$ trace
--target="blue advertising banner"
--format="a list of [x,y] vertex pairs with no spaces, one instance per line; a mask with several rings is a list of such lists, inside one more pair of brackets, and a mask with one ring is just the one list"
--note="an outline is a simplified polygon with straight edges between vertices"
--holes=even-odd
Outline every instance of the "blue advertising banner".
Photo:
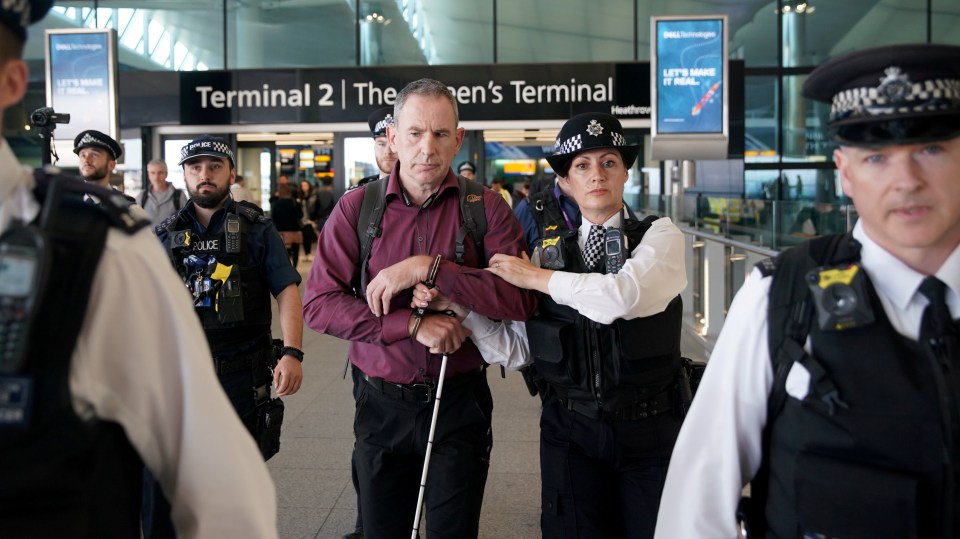
[[108,31],[76,31],[68,33],[48,32],[48,103],[57,113],[70,114],[71,122],[57,127],[56,139],[72,139],[83,130],[94,129],[116,136],[114,99],[112,84],[112,34]]
[[657,54],[657,132],[663,134],[709,133],[723,134],[723,95],[727,90],[723,87],[724,53],[723,21],[719,19],[705,20],[660,20],[656,22]]

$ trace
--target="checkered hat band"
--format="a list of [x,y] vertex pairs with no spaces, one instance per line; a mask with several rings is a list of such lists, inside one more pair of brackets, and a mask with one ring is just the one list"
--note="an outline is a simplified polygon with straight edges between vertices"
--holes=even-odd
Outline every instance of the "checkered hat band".
[[385,131],[388,126],[394,125],[394,121],[392,115],[387,115],[385,118],[377,123],[374,131],[377,132]]
[[909,93],[894,102],[880,93],[876,87],[865,87],[846,90],[834,96],[831,109],[831,121],[860,116],[879,116],[915,112],[921,112],[960,108],[960,80],[952,79],[933,79],[911,84]]
[[219,154],[227,157],[232,161],[236,161],[232,150],[227,144],[217,141],[204,141],[186,145],[181,150],[181,161],[197,155],[204,155],[209,152]]
[[88,133],[83,136],[79,142],[78,147],[82,146],[95,145],[99,146],[105,149],[116,159],[116,155],[113,150],[111,145],[107,142],[99,139],[89,133]]
[[[583,148],[583,141],[581,133],[563,141],[557,140],[555,144],[555,155],[563,155],[575,152]],[[627,142],[625,138],[621,133],[611,131],[610,136],[612,140],[612,145],[616,147],[627,146]]]

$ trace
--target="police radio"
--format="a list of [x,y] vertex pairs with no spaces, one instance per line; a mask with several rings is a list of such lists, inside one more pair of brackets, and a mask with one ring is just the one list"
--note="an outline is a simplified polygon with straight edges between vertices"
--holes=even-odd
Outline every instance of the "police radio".
[[616,228],[610,228],[606,230],[604,239],[606,260],[606,274],[615,274],[619,272],[624,263],[623,249],[624,251],[622,232]]
[[236,213],[227,213],[225,224],[225,252],[229,254],[236,254],[241,252],[241,226],[239,218]]
[[0,344],[0,374],[18,372],[26,359],[27,338],[36,314],[36,309],[41,300],[41,293],[44,289],[49,265],[49,254],[44,236],[40,230],[31,226],[14,226],[0,237]]

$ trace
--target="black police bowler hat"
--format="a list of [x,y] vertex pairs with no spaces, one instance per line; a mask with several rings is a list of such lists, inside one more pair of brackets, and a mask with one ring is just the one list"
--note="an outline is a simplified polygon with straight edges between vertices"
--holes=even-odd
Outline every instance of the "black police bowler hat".
[[385,107],[373,111],[368,117],[368,123],[371,132],[374,138],[385,136],[386,132],[387,126],[394,125],[395,121],[393,115],[394,110],[393,107]]
[[92,147],[96,147],[101,148],[110,153],[114,161],[118,160],[123,153],[121,145],[115,140],[107,134],[94,130],[88,130],[80,132],[75,139],[73,153],[78,154],[83,148]]
[[832,105],[827,127],[829,134],[842,145],[863,146],[878,146],[930,142],[950,139],[960,135],[960,47],[934,44],[909,44],[877,47],[854,52],[831,60],[814,70],[804,83],[802,92],[805,97]]
[[231,168],[236,168],[235,156],[233,151],[226,139],[209,135],[200,135],[181,148],[181,158],[177,165],[182,165],[187,161],[196,157],[204,156],[224,158],[230,162]]
[[23,42],[26,38],[26,28],[31,24],[43,18],[53,4],[53,0],[23,0],[14,2],[4,1],[0,2],[0,23],[7,27]]
[[640,150],[639,145],[629,145],[624,136],[622,126],[618,119],[610,114],[592,112],[578,115],[568,120],[563,126],[558,134],[555,145],[554,154],[546,157],[554,171],[561,177],[566,177],[571,163],[575,156],[585,151],[601,148],[614,148],[619,151],[623,159],[625,167],[629,169],[635,161]]
[[459,164],[457,168],[458,173],[463,171],[468,170],[475,173],[476,171],[476,166],[472,162],[468,161],[464,161]]

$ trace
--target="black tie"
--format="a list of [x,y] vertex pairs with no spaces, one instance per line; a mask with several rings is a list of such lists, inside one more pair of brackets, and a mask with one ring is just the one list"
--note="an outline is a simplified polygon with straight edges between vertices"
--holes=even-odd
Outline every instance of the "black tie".
[[946,285],[936,277],[930,276],[923,280],[919,288],[919,292],[928,299],[929,303],[923,314],[920,329],[920,338],[921,342],[929,343],[934,346],[940,346],[945,338],[955,332],[954,322],[946,302]]

